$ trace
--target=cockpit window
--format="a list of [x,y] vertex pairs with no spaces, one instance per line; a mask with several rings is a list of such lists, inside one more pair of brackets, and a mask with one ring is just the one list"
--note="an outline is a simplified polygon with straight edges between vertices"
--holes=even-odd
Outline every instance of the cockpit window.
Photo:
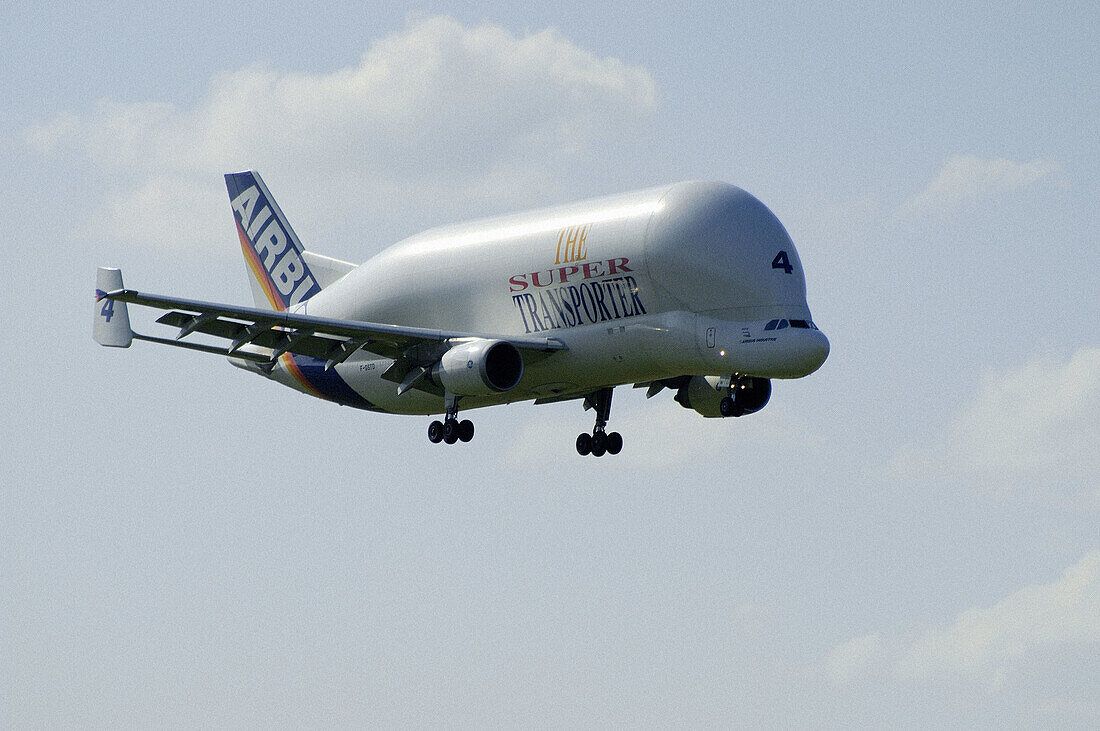
[[775,319],[768,322],[765,326],[765,331],[780,330],[788,327],[803,329],[818,329],[811,321],[805,320],[797,320]]

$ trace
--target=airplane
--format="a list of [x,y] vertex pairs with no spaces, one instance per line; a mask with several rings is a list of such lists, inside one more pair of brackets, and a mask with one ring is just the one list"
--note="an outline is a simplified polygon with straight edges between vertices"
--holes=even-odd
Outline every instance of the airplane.
[[[235,366],[319,398],[368,411],[414,415],[443,415],[427,427],[431,443],[469,442],[475,429],[458,411],[523,401],[541,404],[577,399],[596,413],[594,428],[577,436],[576,451],[582,456],[620,453],[622,435],[607,431],[614,388],[628,384],[647,389],[647,398],[669,389],[677,403],[711,419],[757,413],[771,399],[771,380],[799,378],[815,372],[829,355],[829,341],[811,319],[802,266],[793,242],[776,216],[752,194],[723,182],[689,181],[527,212],[430,229],[390,246],[358,266],[305,249],[257,171],[224,175],[256,307],[197,301],[125,289],[119,268],[98,268],[93,336],[102,346],[127,347],[139,340],[223,355]],[[155,321],[178,329],[174,337],[147,336],[131,330],[128,304],[168,311]],[[213,337],[217,344],[188,337],[195,333]]]

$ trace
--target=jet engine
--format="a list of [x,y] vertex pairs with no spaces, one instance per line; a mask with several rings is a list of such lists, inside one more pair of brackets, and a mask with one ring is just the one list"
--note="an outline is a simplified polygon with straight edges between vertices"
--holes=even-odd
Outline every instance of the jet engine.
[[505,341],[485,339],[474,339],[455,345],[445,352],[433,371],[433,379],[451,393],[470,396],[487,395],[512,389],[519,383],[524,371],[522,356],[515,346]]
[[734,380],[728,389],[719,386],[720,378],[716,376],[692,376],[679,389],[675,397],[676,401],[686,408],[690,408],[705,417],[735,417],[753,413],[760,410],[768,403],[771,393],[770,379],[750,377]]

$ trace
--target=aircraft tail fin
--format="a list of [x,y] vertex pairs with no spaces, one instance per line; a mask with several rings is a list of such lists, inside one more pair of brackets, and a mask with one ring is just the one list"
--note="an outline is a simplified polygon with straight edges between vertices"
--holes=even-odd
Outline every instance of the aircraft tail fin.
[[306,252],[297,236],[258,173],[254,171],[225,174],[226,183],[241,245],[248,267],[256,307],[267,307],[279,311],[290,309],[321,291],[322,285],[311,270]]
[[97,271],[96,293],[93,328],[93,339],[101,345],[111,347],[128,347],[132,344],[133,334],[130,325],[126,303],[105,297],[107,293],[124,289],[121,270],[116,268],[99,267]]

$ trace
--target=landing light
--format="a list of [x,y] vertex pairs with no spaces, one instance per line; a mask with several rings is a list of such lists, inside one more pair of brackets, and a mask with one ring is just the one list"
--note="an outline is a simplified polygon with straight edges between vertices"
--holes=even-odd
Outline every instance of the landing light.
[[726,354],[724,350],[720,350],[720,356],[724,357]]

